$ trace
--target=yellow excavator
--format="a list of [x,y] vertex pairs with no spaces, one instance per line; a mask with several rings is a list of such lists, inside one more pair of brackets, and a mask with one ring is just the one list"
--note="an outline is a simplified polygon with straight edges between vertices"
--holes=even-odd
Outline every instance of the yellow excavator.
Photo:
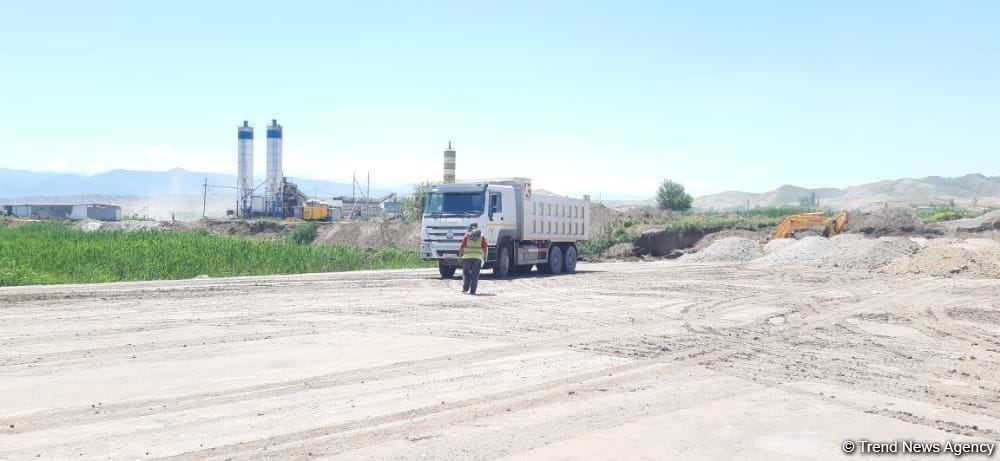
[[819,226],[824,227],[823,235],[829,237],[840,234],[846,231],[849,217],[847,211],[842,211],[832,218],[828,218],[825,213],[821,212],[805,213],[787,216],[778,226],[771,236],[771,240],[791,237],[795,230],[808,227]]

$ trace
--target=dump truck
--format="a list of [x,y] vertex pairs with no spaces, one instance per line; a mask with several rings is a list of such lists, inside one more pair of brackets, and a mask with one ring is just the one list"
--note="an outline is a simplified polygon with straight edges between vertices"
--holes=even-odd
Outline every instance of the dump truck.
[[582,199],[559,196],[546,193],[532,193],[531,180],[523,178],[511,178],[436,184],[430,186],[423,200],[423,211],[420,254],[423,261],[437,261],[440,276],[450,279],[462,264],[458,254],[459,246],[471,223],[476,223],[487,241],[488,249],[484,267],[491,268],[496,277],[503,278],[514,272],[527,274],[535,265],[540,272],[548,274],[575,273],[578,257],[577,243],[589,239],[590,229],[590,202],[587,196]]

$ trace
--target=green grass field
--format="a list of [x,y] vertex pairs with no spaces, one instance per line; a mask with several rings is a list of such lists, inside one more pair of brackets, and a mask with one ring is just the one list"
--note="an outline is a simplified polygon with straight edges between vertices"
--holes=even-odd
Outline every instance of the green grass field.
[[342,246],[334,247],[297,243],[291,240],[279,241],[254,240],[210,235],[204,232],[122,232],[108,231],[86,232],[61,223],[34,223],[0,228],[0,286],[182,279],[205,275],[214,277],[344,271],[370,269],[389,269],[431,267],[418,258],[416,251],[393,248],[367,250]]

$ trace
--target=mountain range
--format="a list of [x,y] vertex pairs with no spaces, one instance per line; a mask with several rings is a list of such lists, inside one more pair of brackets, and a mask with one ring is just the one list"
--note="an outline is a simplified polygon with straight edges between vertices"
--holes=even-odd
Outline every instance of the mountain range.
[[[177,195],[194,194],[201,195],[203,183],[207,180],[209,185],[220,186],[212,190],[220,192],[226,191],[225,187],[234,187],[236,183],[235,175],[193,172],[179,168],[158,172],[148,171],[114,170],[89,176],[76,174],[35,172],[0,168],[0,198],[27,197],[51,197],[93,195],[134,196],[144,197],[168,194]],[[348,183],[290,178],[304,192],[311,196],[315,194],[324,197],[352,194],[352,185]],[[373,197],[387,193],[382,187],[371,191]],[[258,179],[257,184],[262,183],[264,179]]]
[[[235,175],[193,172],[179,168],[161,172],[122,170],[114,170],[89,176],[76,174],[35,172],[0,168],[0,202],[11,203],[19,201],[28,203],[49,202],[83,203],[87,201],[127,204],[135,203],[134,208],[162,209],[162,213],[192,209],[200,213],[202,185],[207,178],[209,185],[222,187],[210,188],[208,209],[217,209],[216,215],[233,206],[235,191],[230,189],[236,182]],[[882,181],[843,188],[807,188],[786,184],[771,191],[760,193],[729,191],[697,197],[693,203],[697,210],[729,210],[757,206],[798,205],[814,196],[821,207],[848,209],[867,208],[890,205],[925,206],[946,206],[952,203],[959,206],[1000,206],[1000,176],[986,176],[982,174],[969,174],[959,177],[941,177],[907,178]],[[334,196],[352,194],[352,185],[348,183],[291,178],[308,196],[316,195],[324,199]],[[631,200],[627,201],[608,201],[607,205],[622,209],[653,205],[653,200]],[[383,187],[371,189],[372,196],[380,196],[389,192]],[[410,193],[410,186],[399,186],[397,192]],[[158,208],[153,202],[161,202]]]
[[749,206],[770,206],[797,205],[812,198],[813,194],[821,207],[850,209],[867,208],[890,205],[925,206],[946,206],[953,203],[958,206],[1000,206],[1000,176],[991,177],[980,174],[968,174],[960,177],[950,177],[930,176],[922,178],[906,178],[882,181],[843,188],[806,188],[790,185],[785,185],[764,193],[754,193],[738,191],[728,191],[694,198],[694,207],[701,209],[727,210]]

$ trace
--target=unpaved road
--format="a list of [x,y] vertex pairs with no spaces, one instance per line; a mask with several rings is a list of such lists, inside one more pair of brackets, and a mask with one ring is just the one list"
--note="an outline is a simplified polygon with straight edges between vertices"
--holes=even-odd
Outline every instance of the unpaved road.
[[797,268],[778,269],[658,262],[581,265],[581,274],[553,277],[530,276],[507,281],[482,280],[479,297],[459,295],[460,281],[437,281],[434,271],[392,271],[59,287],[0,288],[0,459],[101,459],[279,459],[317,457],[351,459],[513,459],[840,459],[844,439],[1000,440],[1000,281],[987,279],[938,279]]

